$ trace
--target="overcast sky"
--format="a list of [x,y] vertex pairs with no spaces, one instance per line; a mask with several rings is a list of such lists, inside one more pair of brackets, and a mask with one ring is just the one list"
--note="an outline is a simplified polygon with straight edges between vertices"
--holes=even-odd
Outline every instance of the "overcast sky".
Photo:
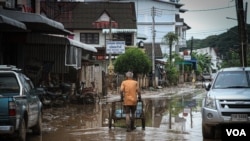
[[[185,5],[181,8],[189,10],[181,15],[182,18],[184,18],[185,23],[189,25],[191,29],[187,31],[187,35],[186,38],[187,40],[191,39],[191,37],[198,39],[203,39],[211,35],[218,35],[225,32],[232,27],[237,26],[237,22],[236,20],[226,19],[226,17],[237,18],[236,15],[235,0],[181,0],[178,2]],[[250,0],[244,0],[244,5],[247,1],[248,4],[247,13],[247,23],[250,24],[250,10],[249,6],[250,4]]]

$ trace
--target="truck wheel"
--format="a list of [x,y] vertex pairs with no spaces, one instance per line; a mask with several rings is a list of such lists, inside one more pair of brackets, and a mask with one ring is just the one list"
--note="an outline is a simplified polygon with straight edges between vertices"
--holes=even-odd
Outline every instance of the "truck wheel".
[[213,128],[214,127],[207,126],[203,124],[202,125],[202,133],[204,138],[207,139],[213,139],[215,136],[215,132]]
[[24,118],[20,124],[18,134],[18,140],[21,141],[26,141],[26,128],[25,121]]
[[42,131],[42,117],[40,112],[37,123],[32,130],[32,133],[35,135],[41,135]]

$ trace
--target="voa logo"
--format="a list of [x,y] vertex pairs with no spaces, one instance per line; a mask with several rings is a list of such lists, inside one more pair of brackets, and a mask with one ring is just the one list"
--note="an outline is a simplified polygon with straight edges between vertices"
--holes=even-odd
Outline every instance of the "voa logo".
[[246,133],[244,129],[226,129],[227,136],[246,136]]

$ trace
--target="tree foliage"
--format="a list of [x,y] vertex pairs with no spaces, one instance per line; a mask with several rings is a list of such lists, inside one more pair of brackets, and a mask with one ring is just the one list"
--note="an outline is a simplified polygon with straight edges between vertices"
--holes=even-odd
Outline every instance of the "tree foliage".
[[240,56],[239,53],[234,50],[231,50],[227,53],[226,58],[227,56],[226,60],[228,61],[223,61],[221,65],[222,68],[229,67],[234,67],[241,66],[240,60]]
[[167,33],[164,37],[165,42],[169,45],[169,61],[168,61],[170,64],[171,66],[172,62],[172,46],[174,43],[174,42],[178,41],[178,35],[173,32],[168,32],[170,33]]
[[211,55],[210,57],[207,53],[203,54],[198,54],[197,52],[193,52],[191,56],[194,58],[195,58],[199,61],[197,63],[198,67],[197,67],[199,72],[198,72],[199,74],[205,72],[210,72],[211,69],[212,71],[212,66],[214,65],[211,61]]
[[178,84],[179,76],[179,72],[176,66],[176,63],[182,62],[183,60],[184,59],[180,57],[179,54],[175,53],[174,52],[173,57],[175,61],[175,63],[170,63],[172,64],[168,63],[170,62],[166,63],[165,68],[167,75],[167,79],[169,83],[170,87],[172,85],[176,85]]
[[[223,67],[234,66],[240,65],[240,53],[241,55],[240,49],[238,31],[238,27],[236,26],[219,35],[213,35],[201,40],[202,39],[194,39],[193,42],[193,49],[196,49],[208,47],[212,47],[216,50],[217,54],[223,61],[222,65]],[[191,40],[188,40],[187,43],[187,48],[191,49]],[[248,41],[250,41],[250,30],[248,30],[248,33],[247,38],[248,36]],[[249,53],[248,55],[248,64],[249,66],[250,58]],[[247,29],[250,29],[250,25],[249,26],[248,24]],[[233,53],[233,57],[232,55]]]
[[179,73],[175,65],[168,63],[167,63],[165,67],[166,69],[167,76],[167,80],[168,80],[170,85],[177,85],[178,83]]
[[131,71],[136,75],[139,74],[147,74],[151,69],[151,62],[149,58],[141,49],[137,48],[130,48],[126,50],[125,54],[123,54],[119,55],[117,59],[115,60],[114,64],[114,68],[115,72],[124,74],[126,72],[130,70]]

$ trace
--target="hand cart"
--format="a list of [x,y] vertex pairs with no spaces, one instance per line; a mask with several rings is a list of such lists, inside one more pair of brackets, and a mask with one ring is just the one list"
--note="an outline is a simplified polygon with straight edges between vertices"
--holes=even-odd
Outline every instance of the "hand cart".
[[[122,101],[111,102],[111,107],[109,109],[109,114],[108,125],[110,130],[113,124],[113,127],[117,121],[120,120],[126,120],[126,114],[124,110],[123,103]],[[136,121],[141,120],[142,131],[143,130],[145,130],[145,115],[144,110],[145,112],[143,101],[138,101],[137,104],[135,115],[135,126],[136,124],[137,126]]]

